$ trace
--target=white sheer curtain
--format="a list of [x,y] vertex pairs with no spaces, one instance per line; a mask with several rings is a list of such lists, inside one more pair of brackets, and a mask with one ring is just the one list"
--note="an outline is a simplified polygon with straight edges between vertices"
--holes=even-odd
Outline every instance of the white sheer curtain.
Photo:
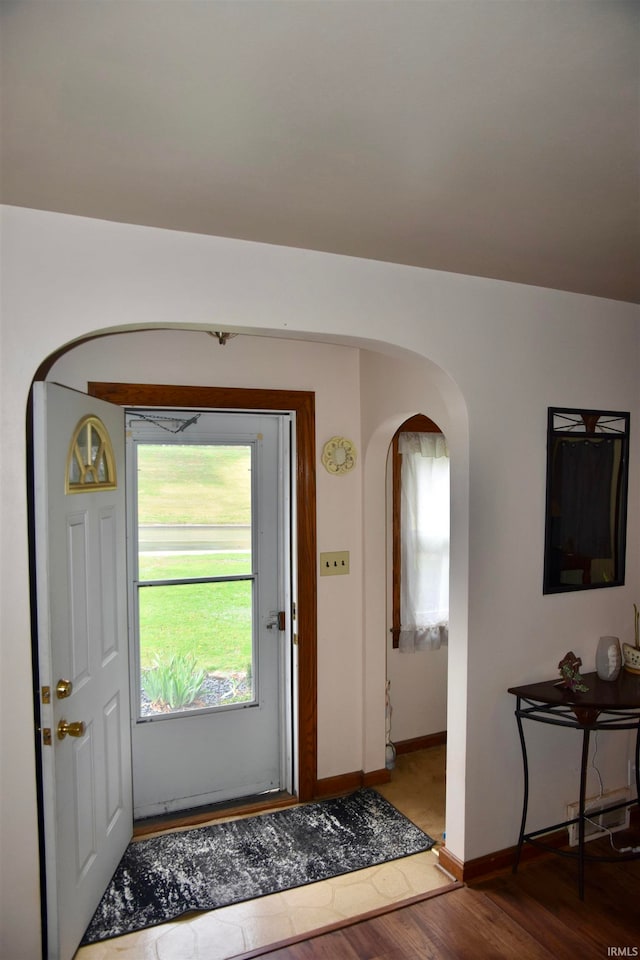
[[401,496],[401,624],[399,647],[401,652],[438,648],[448,640],[449,598],[449,539],[450,533],[449,456],[445,438],[441,433],[401,433],[399,437],[399,451],[402,455]]

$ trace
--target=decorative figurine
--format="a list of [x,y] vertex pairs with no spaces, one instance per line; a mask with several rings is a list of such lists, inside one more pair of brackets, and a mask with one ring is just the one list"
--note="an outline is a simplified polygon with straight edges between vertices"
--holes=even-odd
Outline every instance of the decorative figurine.
[[640,675],[640,611],[634,602],[634,632],[635,636],[634,645],[622,642],[622,654],[624,665],[624,669],[628,672],[635,675]]
[[579,669],[582,665],[582,660],[576,656],[572,651],[569,651],[561,661],[558,666],[566,688],[574,692],[585,692],[589,689],[584,683],[579,671]]

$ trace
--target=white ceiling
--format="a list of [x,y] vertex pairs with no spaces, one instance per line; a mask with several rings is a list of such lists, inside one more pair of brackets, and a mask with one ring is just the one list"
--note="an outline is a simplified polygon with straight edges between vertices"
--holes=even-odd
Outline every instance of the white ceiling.
[[308,248],[640,302],[640,3],[615,0],[69,0],[2,0],[2,202],[132,223]]

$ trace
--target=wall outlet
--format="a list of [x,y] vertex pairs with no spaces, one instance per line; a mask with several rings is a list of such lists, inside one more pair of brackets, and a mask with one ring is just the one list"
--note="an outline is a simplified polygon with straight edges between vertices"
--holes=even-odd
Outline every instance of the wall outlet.
[[349,551],[339,551],[335,552],[330,552],[320,553],[320,576],[344,575],[349,574],[350,570],[349,565]]

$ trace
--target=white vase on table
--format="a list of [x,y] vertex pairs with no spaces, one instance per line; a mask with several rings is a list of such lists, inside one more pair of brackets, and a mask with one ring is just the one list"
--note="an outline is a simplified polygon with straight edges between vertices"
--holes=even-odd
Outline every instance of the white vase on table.
[[620,644],[618,637],[607,636],[599,637],[596,653],[596,671],[599,678],[605,681],[615,681],[618,677],[621,669],[622,659]]

